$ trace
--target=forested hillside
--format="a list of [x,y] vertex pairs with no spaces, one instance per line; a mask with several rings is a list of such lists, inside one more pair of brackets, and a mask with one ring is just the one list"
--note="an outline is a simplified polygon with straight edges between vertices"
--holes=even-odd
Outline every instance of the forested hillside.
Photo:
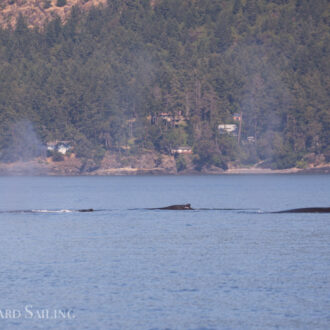
[[[8,162],[22,158],[22,152],[12,149],[36,148],[17,132],[22,130],[22,122],[30,123],[42,144],[55,140],[72,141],[77,157],[99,161],[106,151],[137,154],[150,150],[165,154],[180,146],[191,146],[193,151],[193,161],[197,169],[211,165],[225,168],[229,162],[239,164],[253,164],[259,162],[274,168],[301,166],[318,157],[330,158],[329,55],[329,5],[327,0],[157,0],[108,0],[107,5],[91,8],[87,13],[74,6],[66,24],[56,17],[42,29],[29,29],[23,16],[19,17],[16,29],[0,29],[0,160]],[[220,134],[219,124],[236,124],[241,127],[238,135]],[[241,115],[241,122],[233,121],[233,114]],[[185,167],[184,159],[179,160],[179,166]],[[180,116],[181,120],[175,123],[174,116]],[[38,155],[37,150],[28,155]]]

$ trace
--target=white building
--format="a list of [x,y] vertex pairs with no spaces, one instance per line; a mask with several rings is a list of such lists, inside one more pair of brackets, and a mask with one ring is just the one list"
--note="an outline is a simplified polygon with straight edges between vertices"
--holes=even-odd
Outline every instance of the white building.
[[62,154],[65,155],[71,148],[71,146],[67,144],[61,143],[60,142],[57,146],[57,151]]
[[233,136],[237,136],[238,132],[238,126],[235,124],[219,124],[218,127],[220,134],[229,134]]
[[177,147],[179,148],[172,149],[171,152],[173,154],[192,154],[192,148],[190,147]]
[[70,142],[66,141],[53,141],[47,143],[47,150],[52,152],[56,151],[64,155],[71,149],[72,149]]

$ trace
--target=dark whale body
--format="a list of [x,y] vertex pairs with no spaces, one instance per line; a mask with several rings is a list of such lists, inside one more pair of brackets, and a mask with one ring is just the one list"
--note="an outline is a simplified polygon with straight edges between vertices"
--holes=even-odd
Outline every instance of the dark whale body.
[[92,212],[95,210],[92,208],[88,209],[81,209],[77,211],[79,212]]
[[282,211],[274,212],[272,213],[330,213],[330,207],[311,207],[307,208],[303,208],[291,209]]
[[193,210],[193,208],[191,208],[191,204],[187,203],[189,204],[186,204],[172,205],[165,207],[157,208],[153,208],[150,210]]

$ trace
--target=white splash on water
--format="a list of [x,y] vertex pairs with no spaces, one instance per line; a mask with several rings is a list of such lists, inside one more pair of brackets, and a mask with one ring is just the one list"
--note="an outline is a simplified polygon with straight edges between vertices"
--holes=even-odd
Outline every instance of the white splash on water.
[[74,212],[73,210],[63,209],[61,210],[31,210],[32,213],[70,213]]

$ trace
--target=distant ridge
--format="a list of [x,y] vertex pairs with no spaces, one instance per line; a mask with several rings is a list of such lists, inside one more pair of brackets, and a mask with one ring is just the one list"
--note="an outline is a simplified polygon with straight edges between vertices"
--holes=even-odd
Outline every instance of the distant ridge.
[[17,20],[20,14],[25,18],[29,28],[42,27],[47,20],[49,21],[58,16],[64,21],[70,14],[72,7],[76,5],[87,11],[90,7],[105,4],[108,0],[65,0],[66,4],[62,6],[57,6],[57,0],[0,0],[0,25],[3,27],[10,27],[15,28]]

